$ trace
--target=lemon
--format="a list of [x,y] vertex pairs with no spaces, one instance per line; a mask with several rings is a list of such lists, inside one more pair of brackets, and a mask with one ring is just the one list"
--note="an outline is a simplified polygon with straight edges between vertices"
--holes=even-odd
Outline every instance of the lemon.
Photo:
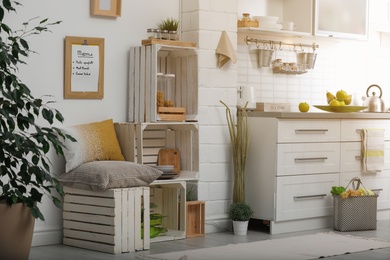
[[340,106],[340,101],[336,100],[338,99],[334,99],[328,104],[331,106]]
[[309,104],[305,102],[301,102],[298,107],[300,112],[308,112],[310,108],[310,105]]
[[343,90],[339,90],[338,92],[337,90],[336,97],[338,101],[344,101],[348,96],[347,92]]

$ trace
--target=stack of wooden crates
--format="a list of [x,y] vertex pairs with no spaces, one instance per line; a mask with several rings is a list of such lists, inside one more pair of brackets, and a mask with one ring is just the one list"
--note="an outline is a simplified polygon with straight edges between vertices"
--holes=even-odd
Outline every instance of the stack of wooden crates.
[[[119,141],[126,160],[143,164],[156,165],[158,150],[162,148],[178,148],[181,153],[181,176],[196,176],[199,170],[198,133],[198,126],[196,122],[198,110],[198,98],[197,58],[196,49],[193,44],[182,45],[179,41],[176,46],[155,44],[130,48],[128,112],[128,123],[116,124],[116,129]],[[166,240],[186,238],[186,207],[185,203],[186,193],[186,177],[176,181],[158,181],[147,187],[120,189],[113,189],[100,193],[75,189],[65,188],[64,211],[64,244],[79,247],[115,254],[125,252],[131,252],[150,248],[150,240],[148,235],[141,239],[141,213],[144,220],[144,235],[149,233],[149,226],[150,202],[158,204],[157,211],[165,216],[163,220],[163,225],[170,228]],[[157,109],[157,71],[166,74],[175,74],[175,104],[186,109],[185,121],[191,122],[162,121]]]
[[[199,170],[199,138],[197,118],[198,112],[198,62],[195,44],[186,42],[176,42],[172,44],[153,44],[131,47],[130,52],[128,107],[128,122],[115,124],[118,139],[126,160],[151,165],[157,165],[158,153],[160,149],[169,148],[180,150],[180,178],[154,181],[150,187],[150,202],[158,206],[152,210],[163,215],[163,227],[167,227],[169,231],[165,235],[151,239],[152,242],[186,238],[186,186],[188,181],[196,181]],[[157,105],[157,93],[158,73],[165,74],[174,74],[174,100],[175,107],[185,108],[185,117],[176,117],[172,114],[169,116],[162,114]]]

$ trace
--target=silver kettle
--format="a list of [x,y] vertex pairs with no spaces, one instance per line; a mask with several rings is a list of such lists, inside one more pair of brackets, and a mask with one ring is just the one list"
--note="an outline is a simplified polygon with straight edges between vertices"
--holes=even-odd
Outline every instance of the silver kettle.
[[[363,96],[362,98],[364,102],[364,106],[368,106],[367,110],[365,111],[370,112],[385,112],[385,104],[383,100],[381,99],[382,95],[382,90],[379,85],[373,84],[368,87],[366,93],[366,97]],[[380,93],[379,98],[378,95],[377,97],[375,92],[372,92],[372,96],[369,96],[369,91],[372,87],[376,87],[379,89]]]

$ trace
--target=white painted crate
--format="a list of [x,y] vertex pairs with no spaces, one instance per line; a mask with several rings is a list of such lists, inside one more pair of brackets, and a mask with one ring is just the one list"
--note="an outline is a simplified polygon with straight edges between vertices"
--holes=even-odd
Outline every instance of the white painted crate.
[[166,74],[175,74],[175,97],[174,101],[177,107],[184,107],[186,110],[186,120],[195,120],[198,113],[198,65],[196,48],[190,47],[168,46],[169,45],[151,44],[153,45],[143,46],[131,47],[129,56],[130,62],[129,68],[128,117],[128,122],[155,122],[160,121],[157,111],[157,73],[160,72]]
[[199,170],[199,148],[198,144],[199,138],[198,127],[198,123],[163,122],[159,123],[116,123],[115,126],[116,132],[121,148],[123,154],[126,160],[136,162],[142,164],[157,165],[158,151],[163,148],[175,148],[179,149],[180,153],[181,170],[180,174],[185,174],[189,172],[197,172],[193,175],[196,175]]
[[150,210],[154,212],[162,214],[163,217],[161,225],[169,230],[164,234],[151,239],[151,243],[165,241],[167,241],[186,238],[186,183],[187,182],[173,179],[173,180],[156,181],[151,184],[150,191],[150,202],[155,204],[158,207]]
[[63,244],[78,247],[115,254],[140,250],[150,249],[150,240],[149,236],[144,236],[145,238],[141,240],[141,208],[143,207],[145,234],[149,234],[150,230],[150,191],[149,187],[122,188],[120,189],[110,189],[103,192],[96,192],[85,190],[64,187],[65,195],[63,209],[63,226],[64,224]]

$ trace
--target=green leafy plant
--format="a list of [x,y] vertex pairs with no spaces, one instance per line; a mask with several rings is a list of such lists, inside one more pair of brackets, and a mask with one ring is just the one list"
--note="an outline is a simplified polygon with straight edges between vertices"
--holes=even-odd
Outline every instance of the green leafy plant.
[[29,47],[26,37],[49,31],[48,27],[60,23],[60,21],[51,23],[46,19],[42,20],[35,26],[30,25],[34,18],[22,24],[24,29],[14,30],[4,23],[5,12],[16,12],[15,6],[21,5],[16,1],[4,0],[0,2],[0,104],[0,202],[4,201],[8,204],[22,203],[29,207],[34,218],[45,219],[38,206],[42,199],[43,195],[47,195],[57,207],[61,207],[61,200],[52,194],[54,188],[61,195],[63,195],[62,187],[58,180],[50,174],[51,163],[48,157],[49,152],[54,149],[55,153],[63,156],[64,140],[68,138],[75,141],[71,136],[63,134],[59,128],[54,127],[55,122],[64,122],[63,114],[49,106],[52,100],[45,101],[44,98],[52,98],[48,96],[35,98],[28,87],[18,78],[18,66],[27,63],[23,60],[33,52]]
[[229,131],[231,142],[231,147],[233,156],[234,170],[233,202],[245,202],[245,182],[246,162],[249,144],[249,139],[248,116],[246,110],[247,103],[244,107],[237,106],[237,124],[235,121],[232,114],[230,109],[224,102],[220,101],[226,108],[226,117],[228,124]]
[[346,188],[342,186],[332,186],[331,193],[333,195],[341,195],[345,190],[346,192]]
[[191,186],[186,192],[186,201],[196,201],[197,199],[196,193],[193,191],[193,187],[195,186]]
[[179,22],[177,19],[173,18],[166,18],[166,19],[161,21],[157,26],[158,26],[160,30],[176,31],[178,30]]
[[229,217],[234,221],[248,221],[251,217],[253,215],[253,211],[249,205],[244,202],[236,202],[238,203],[234,203],[230,206],[229,213]]

